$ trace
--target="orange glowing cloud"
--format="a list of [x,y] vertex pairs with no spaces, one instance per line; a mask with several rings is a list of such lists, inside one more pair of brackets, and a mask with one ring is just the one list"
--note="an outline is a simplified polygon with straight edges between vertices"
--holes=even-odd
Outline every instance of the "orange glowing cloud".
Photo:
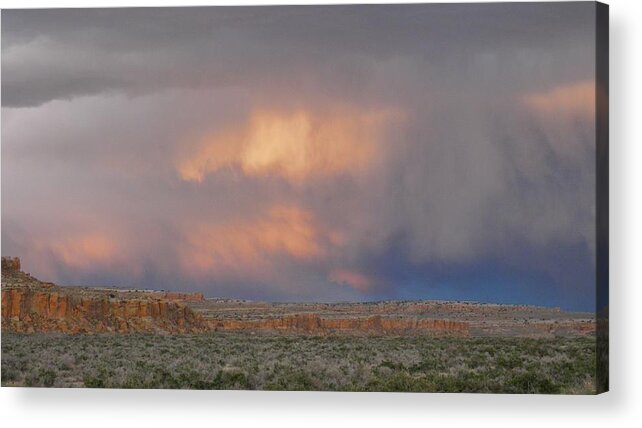
[[117,254],[117,247],[114,240],[105,235],[98,233],[90,233],[51,242],[45,245],[50,249],[69,267],[81,268],[90,267],[93,265],[107,263],[115,259]]
[[200,182],[209,174],[225,168],[233,168],[248,176],[277,176],[294,183],[300,183],[307,179],[345,173],[356,174],[366,169],[378,159],[384,134],[389,126],[400,121],[403,117],[399,112],[386,110],[364,111],[351,108],[338,108],[328,112],[313,112],[302,110],[288,112],[264,110],[255,111],[245,125],[208,136],[202,139],[194,150],[180,157],[177,167],[180,176],[183,180]]
[[595,115],[596,93],[595,81],[587,80],[556,87],[548,91],[540,93],[530,93],[523,96],[522,99],[523,103],[532,110],[542,115],[551,116],[560,115],[569,116],[569,115],[592,119]]
[[346,285],[360,291],[368,291],[375,287],[375,281],[368,277],[358,272],[345,269],[333,269],[328,276],[328,280],[339,285]]
[[285,205],[275,205],[259,218],[212,224],[189,225],[186,229],[186,244],[181,251],[181,258],[183,266],[190,271],[226,273],[234,273],[243,276],[250,275],[254,272],[264,273],[270,269],[270,257],[284,255],[297,259],[310,261],[325,256],[323,242],[328,239],[315,223],[313,216],[308,212],[297,207]]
[[[596,87],[594,81],[582,81],[556,87],[548,91],[540,93],[530,93],[522,97],[522,101],[537,122],[541,131],[545,134],[550,145],[557,155],[567,158],[574,158],[582,155],[582,150],[578,150],[579,146],[586,144],[591,145],[594,134],[594,129],[596,106]],[[578,132],[584,132],[584,138],[578,138]]]

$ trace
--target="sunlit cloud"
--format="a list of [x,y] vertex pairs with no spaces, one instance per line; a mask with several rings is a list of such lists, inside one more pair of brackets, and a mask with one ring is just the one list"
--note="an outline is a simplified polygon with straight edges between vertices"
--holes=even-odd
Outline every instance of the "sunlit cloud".
[[596,89],[594,80],[587,80],[555,87],[547,91],[525,94],[522,99],[525,105],[540,115],[551,116],[576,116],[587,119],[593,119],[595,114],[595,101]]
[[392,110],[364,110],[342,107],[326,112],[316,112],[304,110],[286,111],[259,110],[254,112],[246,123],[237,128],[228,129],[205,137],[198,143],[196,148],[181,156],[177,166],[178,172],[183,180],[201,182],[209,174],[225,168],[232,168],[252,177],[265,176],[280,177],[292,183],[301,183],[307,179],[344,174],[358,174],[374,164],[380,158],[386,132],[389,127],[402,121],[403,116],[400,112]]
[[328,275],[328,279],[330,282],[351,287],[362,292],[367,292],[372,290],[377,284],[375,280],[359,272],[347,269],[332,269]]
[[[433,268],[444,274],[470,272],[471,290],[478,285],[493,259],[537,275],[537,284],[569,291],[567,300],[590,306],[595,242],[595,169],[594,6],[582,4],[486,7],[452,14],[453,5],[401,6],[403,14],[376,7],[350,11],[340,8],[267,8],[140,10],[132,27],[129,9],[75,10],[73,20],[65,11],[28,10],[3,12],[2,113],[2,254],[22,257],[24,267],[38,278],[63,284],[116,285],[203,291],[206,295],[255,299],[354,300],[403,296],[434,299]],[[555,251],[564,245],[578,256],[560,263]],[[547,280],[547,268],[565,274]],[[514,23],[510,28],[497,28],[501,21]],[[499,287],[487,282],[489,296]],[[575,252],[577,246],[588,249],[586,256]],[[538,254],[552,255],[537,262]]]
[[327,233],[317,225],[312,214],[295,206],[275,205],[258,217],[227,222],[205,223],[186,226],[185,244],[180,253],[182,265],[186,270],[207,273],[218,273],[243,277],[264,273],[271,270],[273,257],[285,256],[304,262],[322,258],[326,255],[325,244],[335,239],[336,233]]
[[104,235],[98,234],[87,234],[54,242],[50,244],[50,248],[58,255],[66,265],[73,267],[82,267],[89,266],[96,263],[102,263],[112,260],[116,254],[117,250],[115,242],[111,239]]
[[131,251],[124,244],[125,240],[113,233],[109,234],[101,231],[88,231],[84,232],[68,230],[64,237],[34,237],[31,242],[27,242],[26,251],[22,254],[30,266],[30,271],[37,273],[45,278],[56,281],[64,277],[74,281],[81,280],[85,273],[98,272],[102,270],[122,273],[134,278],[138,277],[142,272],[141,265]]
[[593,145],[593,138],[596,109],[596,88],[594,80],[584,80],[554,87],[548,91],[527,94],[522,97],[522,102],[534,117],[540,130],[546,137],[556,154],[564,158],[578,157],[583,152],[577,149],[583,145],[588,148],[587,144]]
[[[17,254],[28,268],[28,272],[41,279],[60,283],[88,285],[87,280],[103,274],[113,275],[132,284],[136,282],[144,271],[142,258],[148,253],[154,238],[147,230],[131,222],[134,216],[130,213],[128,217],[130,224],[114,212],[107,213],[100,210],[96,201],[87,202],[83,206],[63,202],[64,195],[58,194],[49,199],[29,189],[25,189],[34,202],[33,208],[20,211],[18,216],[4,216],[3,221],[3,248],[6,243],[17,248],[10,252]],[[37,223],[32,220],[32,215],[40,215],[41,211],[47,213],[47,220]],[[31,227],[18,227],[20,221],[28,222]],[[66,190],[72,194],[78,191],[69,185]],[[145,240],[139,239],[140,235],[145,235]]]

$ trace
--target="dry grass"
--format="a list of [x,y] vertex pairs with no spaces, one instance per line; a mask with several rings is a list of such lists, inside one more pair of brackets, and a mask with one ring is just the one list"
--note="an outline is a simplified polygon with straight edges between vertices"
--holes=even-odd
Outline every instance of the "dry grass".
[[320,337],[292,337],[239,334],[213,334],[189,336],[117,335],[75,335],[41,334],[23,335],[4,333],[2,337],[2,386],[231,389],[448,392],[549,393],[591,394],[595,391],[595,340],[590,338],[527,339],[523,338],[452,338],[352,337],[342,336]]

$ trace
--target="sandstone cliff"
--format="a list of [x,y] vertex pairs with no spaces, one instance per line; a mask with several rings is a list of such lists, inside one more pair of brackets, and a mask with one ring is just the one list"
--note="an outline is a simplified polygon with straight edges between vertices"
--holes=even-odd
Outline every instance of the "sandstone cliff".
[[202,294],[192,295],[185,293],[139,292],[129,290],[105,289],[90,289],[74,287],[59,287],[49,283],[43,283],[20,271],[20,261],[10,263],[3,258],[1,304],[2,330],[28,333],[39,332],[86,333],[101,333],[105,332],[124,333],[199,333],[207,330],[207,323],[186,305],[183,299],[194,301],[202,300]]
[[20,259],[17,257],[2,257],[1,262],[1,268],[3,272],[13,272],[20,271],[21,269]]
[[41,291],[26,289],[11,289],[2,291],[2,330],[26,332],[99,333],[106,332],[129,333],[141,332],[158,333],[194,333],[207,330],[204,321],[186,306],[177,301],[149,299],[134,299],[120,300],[107,297],[91,296],[84,297],[54,290]]
[[2,258],[2,330],[28,333],[39,332],[86,333],[164,333],[170,334],[197,333],[209,331],[242,331],[321,335],[334,333],[390,335],[468,336],[468,322],[412,317],[390,317],[378,315],[372,316],[365,312],[343,316],[322,316],[312,313],[269,313],[267,317],[244,319],[229,318],[222,307],[206,316],[190,306],[208,306],[201,293],[186,293],[145,290],[126,290],[110,288],[59,287],[54,284],[42,282],[21,271],[19,258]]
[[110,288],[64,287],[40,281],[21,271],[20,259],[2,257],[2,330],[20,332],[193,334],[211,331],[232,331],[314,335],[341,334],[369,335],[549,337],[562,336],[595,335],[596,327],[594,314],[565,312],[557,308],[547,308],[525,305],[482,304],[471,302],[415,301],[393,301],[350,303],[280,303],[256,302],[233,299],[205,299],[201,293],[192,293]]
[[386,318],[379,316],[375,316],[355,318],[323,318],[314,314],[295,314],[274,318],[241,320],[223,319],[210,319],[209,324],[212,329],[226,331],[261,331],[266,330],[271,331],[316,334],[344,333],[382,335],[419,335],[442,336],[468,336],[469,330],[467,322],[413,318]]

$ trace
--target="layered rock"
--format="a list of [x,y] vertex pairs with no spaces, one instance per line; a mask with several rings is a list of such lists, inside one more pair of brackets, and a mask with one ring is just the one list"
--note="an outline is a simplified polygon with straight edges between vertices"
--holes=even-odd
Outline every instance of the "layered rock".
[[3,272],[17,271],[21,271],[21,266],[20,259],[17,257],[2,257],[1,260],[1,268]]
[[255,302],[232,299],[205,299],[201,293],[193,293],[111,288],[65,287],[40,281],[21,271],[19,259],[2,257],[2,330],[20,332],[105,333],[136,333],[187,334],[211,331],[230,331],[320,335],[335,334],[438,336],[467,336],[542,337],[592,335],[597,334],[594,314],[565,312],[557,308],[546,308],[524,305],[483,304],[471,302],[414,301],[393,301],[358,303],[279,303]]
[[146,332],[151,333],[193,333],[205,331],[207,327],[201,318],[185,305],[175,301],[151,299],[130,299],[122,300],[96,296],[77,296],[69,293],[57,291],[42,291],[26,289],[11,289],[2,291],[2,330],[23,332],[101,333],[105,332],[126,333]]
[[196,333],[206,331],[208,327],[204,319],[186,305],[186,301],[198,301],[203,299],[202,294],[151,292],[111,289],[94,289],[75,287],[60,287],[50,283],[41,282],[19,270],[19,261],[11,263],[3,257],[1,304],[2,330],[26,333],[39,332],[83,333],[165,333],[169,334],[182,333]]
[[442,336],[468,336],[469,332],[468,322],[414,318],[386,318],[378,316],[355,318],[323,318],[314,314],[295,314],[276,318],[239,320],[227,319],[210,319],[209,324],[212,329],[226,331],[270,331],[315,334],[347,333],[373,335],[419,335]]
[[204,297],[202,293],[193,293],[171,292],[158,292],[154,294],[159,298],[167,300],[189,302],[200,302],[204,301]]

